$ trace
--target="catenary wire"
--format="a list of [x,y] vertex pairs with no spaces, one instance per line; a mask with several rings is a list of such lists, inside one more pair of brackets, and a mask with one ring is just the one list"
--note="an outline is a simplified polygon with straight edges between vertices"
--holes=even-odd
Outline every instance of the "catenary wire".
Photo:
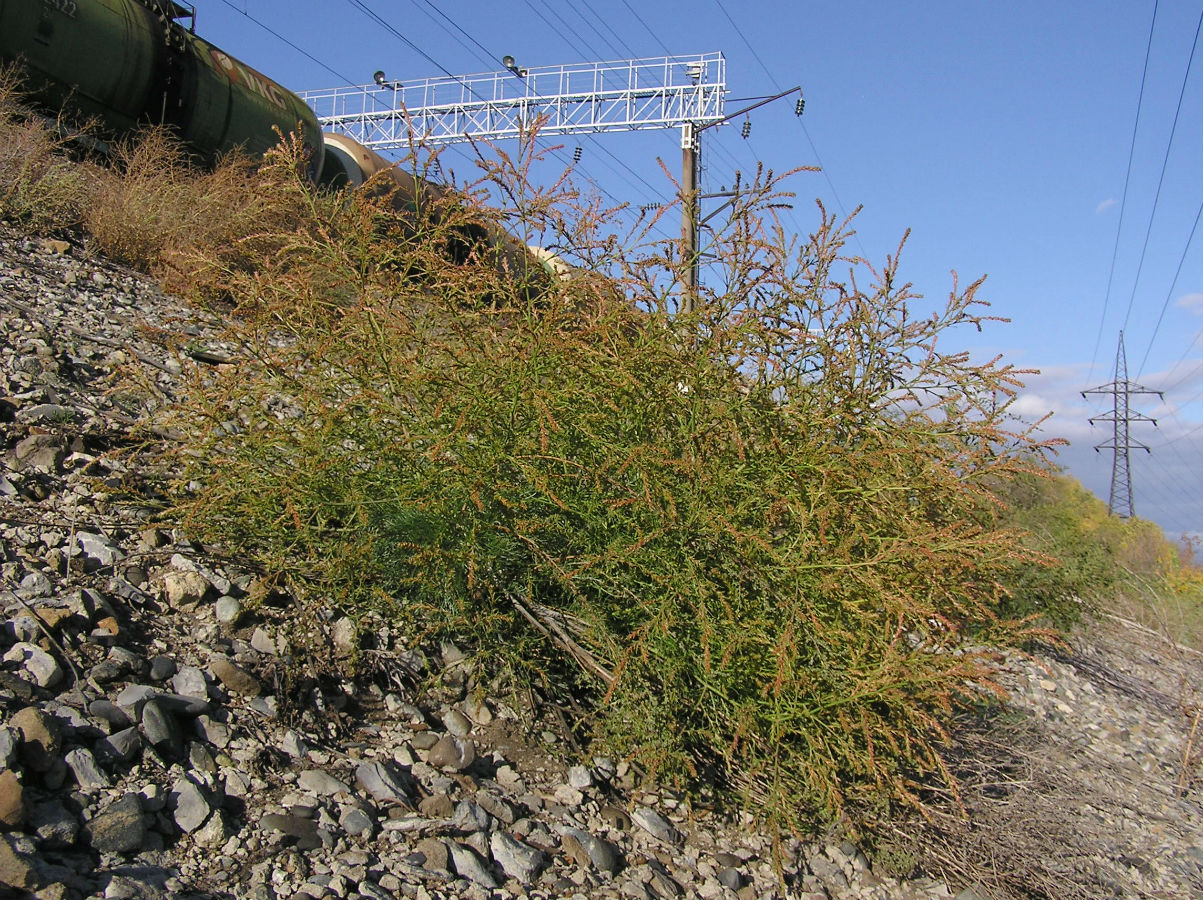
[[[606,147],[597,141],[595,135],[585,135],[590,141],[592,146],[617,165],[610,165],[603,159],[599,160],[618,176],[632,186],[638,193],[641,189],[631,179],[631,175],[638,179],[653,197],[659,195],[659,191],[639,174],[624,167],[616,155]],[[482,58],[488,61],[489,51],[481,42],[456,23],[456,30],[464,37],[454,39],[471,52],[464,39],[470,42],[484,54]],[[594,179],[589,177],[587,171],[578,164],[574,164],[578,171],[585,175],[587,181],[603,195],[616,205],[622,205],[621,201]],[[561,32],[556,32],[580,53],[581,49],[571,38]],[[448,18],[428,0],[421,1],[444,18]],[[562,151],[554,151],[555,156],[565,163],[566,159]],[[526,0],[528,6],[538,16],[538,11],[531,5],[530,0]],[[580,37],[573,30],[572,37]],[[446,68],[438,67],[446,73]],[[657,230],[662,230],[658,224]]]
[[[421,0],[419,1],[439,16],[465,39],[476,47],[481,52],[476,56],[487,65],[494,65],[496,61],[492,57],[490,50],[482,44],[462,27],[459,23],[449,16],[430,0]],[[457,39],[465,49],[469,49],[463,40]],[[419,0],[410,0],[411,4],[417,7]]]
[[[424,51],[422,51],[378,13],[360,0],[349,0],[347,1],[368,15],[382,27],[412,48],[417,49],[420,54],[446,76],[463,84],[462,77],[453,74],[444,66]],[[616,204],[622,203],[618,199],[596,182],[589,178],[591,184]],[[458,30],[470,41],[487,54],[487,48],[461,28],[457,26]],[[650,184],[644,181],[645,186],[653,190]],[[462,46],[468,49],[462,40],[458,39]],[[603,147],[603,152],[610,152]],[[471,92],[479,98],[475,91]]]
[[602,16],[592,4],[586,4],[585,8],[597,21],[602,26],[613,36],[618,46],[622,47],[629,58],[636,58],[640,56],[622,36],[611,27],[605,16]]
[[265,23],[251,15],[246,10],[241,8],[229,0],[221,0],[226,5],[311,61],[320,66],[335,77],[349,84],[354,82],[349,78],[282,35]]
[[[623,51],[612,42],[586,17],[579,4],[574,3],[570,3],[566,5],[594,35],[614,54],[614,58],[618,58],[624,56]],[[550,3],[546,0],[542,1],[550,8]],[[631,56],[635,55],[628,51],[626,55]]]
[[[736,21],[727,10],[722,0],[714,0],[715,4],[725,17],[766,75],[775,90],[781,91],[780,84]],[[821,171],[838,209],[845,220],[849,217],[844,205],[826,167],[823,163],[816,145],[801,117],[797,117],[798,122],[814,156],[817,165]],[[861,249],[862,256],[868,256],[860,242],[859,235],[854,232],[854,237]]]
[[[601,59],[605,56],[595,48],[555,10],[544,0],[540,0],[549,14],[555,17],[564,31],[558,32],[577,52],[581,54],[583,59]],[[523,0],[536,16],[542,17],[544,22],[548,22],[546,18],[538,11],[530,0]],[[568,36],[570,34],[586,48],[587,52],[581,50],[579,46]]]
[[626,0],[620,0],[631,14],[643,27],[653,39],[661,48],[666,56],[673,55],[667,46],[640,15],[634,7]]
[[[1201,360],[1199,366],[1192,366],[1177,380],[1163,389],[1167,393],[1174,390],[1191,378],[1195,377],[1199,374],[1203,373],[1203,360]],[[1185,361],[1190,352],[1200,341],[1203,336],[1203,332],[1196,332],[1194,339],[1184,352],[1177,362],[1170,366],[1167,371],[1172,372]]]

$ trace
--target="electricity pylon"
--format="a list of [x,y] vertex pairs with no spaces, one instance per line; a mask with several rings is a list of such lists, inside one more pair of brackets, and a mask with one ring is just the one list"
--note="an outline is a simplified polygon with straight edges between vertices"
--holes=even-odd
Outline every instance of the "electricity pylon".
[[1094,446],[1096,451],[1110,448],[1113,452],[1113,461],[1109,503],[1110,513],[1126,519],[1134,515],[1133,506],[1129,451],[1133,448],[1151,452],[1148,445],[1130,440],[1129,427],[1131,422],[1149,422],[1156,426],[1156,420],[1130,410],[1130,396],[1144,394],[1165,398],[1161,391],[1154,391],[1132,383],[1128,379],[1123,334],[1122,330],[1119,336],[1114,377],[1114,381],[1081,392],[1084,399],[1088,394],[1110,394],[1113,399],[1113,408],[1110,414],[1089,419],[1092,426],[1097,422],[1112,422],[1113,434],[1111,440]]

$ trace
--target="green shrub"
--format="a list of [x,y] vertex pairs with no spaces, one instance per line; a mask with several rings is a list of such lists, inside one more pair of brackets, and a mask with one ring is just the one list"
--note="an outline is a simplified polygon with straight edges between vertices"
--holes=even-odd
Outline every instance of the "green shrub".
[[[673,246],[619,246],[604,233],[605,212],[570,195],[534,190],[523,178],[527,161],[498,157],[456,203],[397,215],[385,190],[313,201],[308,220],[246,239],[271,250],[252,274],[219,253],[212,261],[240,303],[234,334],[245,350],[236,369],[200,373],[180,422],[189,432],[187,466],[177,511],[202,538],[233,546],[322,602],[389,612],[418,636],[453,632],[529,676],[568,663],[591,706],[597,740],[667,778],[716,777],[777,826],[796,828],[862,799],[916,802],[920,779],[946,776],[939,752],[945,716],[985,673],[960,640],[966,628],[1002,638],[1010,626],[997,617],[999,577],[1026,556],[1017,535],[978,524],[991,485],[1023,468],[1030,439],[1002,429],[1018,372],[936,348],[952,328],[983,323],[975,283],[931,315],[913,316],[893,258],[878,274],[842,251],[846,232],[821,211],[817,231],[795,248],[774,236],[768,211],[783,198],[777,181],[759,180],[739,197],[730,225],[708,249],[720,262],[693,315],[675,311],[682,277]],[[557,281],[508,268],[497,253],[461,239],[502,227],[539,242],[570,233],[575,276]],[[296,197],[296,159],[285,152],[260,172],[260,192]],[[486,187],[510,201],[499,211],[475,202]]]
[[1121,612],[1146,622],[1171,618],[1186,623],[1200,618],[1189,611],[1199,607],[1199,576],[1154,523],[1136,518],[1126,520],[1109,514],[1107,505],[1070,476],[1051,466],[1032,465],[1031,470],[999,485],[998,493],[1003,505],[991,509],[991,526],[1021,531],[1023,544],[1042,564],[1013,565],[1002,579],[1007,591],[1001,610],[1011,616],[1037,616],[1063,629],[1077,622],[1084,613]]

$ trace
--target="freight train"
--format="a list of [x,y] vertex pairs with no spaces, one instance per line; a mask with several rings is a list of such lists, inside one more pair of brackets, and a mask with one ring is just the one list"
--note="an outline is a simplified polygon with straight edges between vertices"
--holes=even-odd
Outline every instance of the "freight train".
[[[397,203],[408,206],[432,200],[435,208],[447,197],[443,188],[398,170],[387,160],[345,135],[323,134],[312,110],[295,94],[195,34],[195,9],[173,0],[0,0],[0,64],[20,63],[34,101],[52,112],[64,111],[96,121],[106,135],[117,138],[147,124],[168,125],[200,159],[211,161],[235,149],[260,155],[278,143],[277,133],[299,133],[311,151],[309,174],[315,184],[338,187],[360,185],[376,172],[389,171],[397,187]],[[496,253],[495,263],[516,274],[531,267],[554,273],[560,266],[545,257],[535,257],[511,236],[482,229],[463,236],[472,244],[486,244]]]

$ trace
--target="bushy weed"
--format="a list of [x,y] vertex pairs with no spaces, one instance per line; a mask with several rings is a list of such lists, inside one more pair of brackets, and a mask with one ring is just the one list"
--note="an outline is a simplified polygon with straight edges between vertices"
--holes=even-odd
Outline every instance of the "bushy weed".
[[[945,715],[985,677],[963,634],[1007,634],[999,615],[999,575],[1026,554],[1017,536],[979,523],[990,483],[1024,468],[1032,440],[1003,426],[1019,372],[936,348],[948,331],[986,321],[973,284],[932,315],[914,316],[894,258],[879,272],[845,252],[847,230],[820,210],[815,233],[794,246],[771,223],[781,184],[764,176],[742,192],[729,225],[708,249],[720,261],[692,313],[679,311],[682,269],[674,245],[617,242],[606,232],[607,213],[563,186],[539,191],[523,178],[528,160],[496,156],[454,202],[397,212],[386,188],[312,204],[311,218],[256,242],[272,248],[253,273],[215,258],[239,304],[234,332],[244,351],[237,368],[198,375],[191,405],[179,414],[190,435],[186,480],[202,487],[179,496],[178,512],[203,538],[233,545],[308,594],[351,610],[383,610],[421,635],[453,633],[535,677],[555,660],[572,664],[598,740],[660,775],[693,783],[715,777],[776,825],[799,829],[816,811],[832,815],[861,799],[916,801],[921,779],[946,776],[939,752]],[[561,280],[473,238],[509,229],[541,241],[570,234],[576,272]],[[291,185],[297,162],[285,152],[259,174],[267,182]],[[474,203],[476,186],[512,201],[496,210]]]
[[[222,244],[230,234],[241,234],[255,227],[256,197],[251,190],[253,167],[251,161],[234,155],[208,170],[197,167],[184,148],[169,132],[159,128],[147,128],[113,145],[108,166],[103,170],[96,193],[85,214],[84,224],[99,250],[109,257],[146,271],[170,275],[174,260],[187,258],[196,246],[209,248]],[[169,277],[167,287],[178,287]]]
[[14,220],[32,234],[62,233],[78,226],[91,203],[99,170],[93,166],[69,159],[64,152],[70,143],[56,123],[40,116],[25,102],[19,71],[13,66],[0,67],[0,216]]

